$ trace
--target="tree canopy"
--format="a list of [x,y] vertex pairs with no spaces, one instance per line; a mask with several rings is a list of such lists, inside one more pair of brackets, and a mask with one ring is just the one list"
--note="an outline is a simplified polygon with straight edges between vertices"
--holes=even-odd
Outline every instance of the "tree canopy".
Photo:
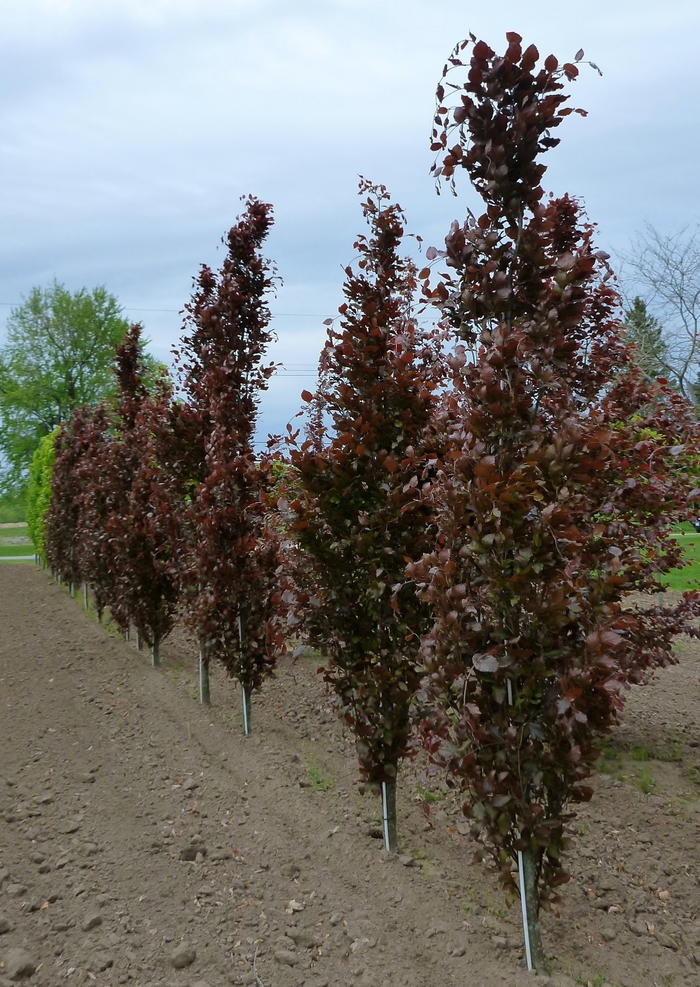
[[83,405],[94,405],[109,394],[114,385],[111,371],[116,348],[128,331],[128,321],[124,320],[118,300],[102,286],[71,292],[55,280],[48,288],[35,287],[21,305],[12,310],[7,323],[8,337],[6,345],[0,349],[0,455],[5,462],[0,477],[0,484],[7,488],[22,486],[26,481],[31,458],[42,437],[69,419],[73,410]]

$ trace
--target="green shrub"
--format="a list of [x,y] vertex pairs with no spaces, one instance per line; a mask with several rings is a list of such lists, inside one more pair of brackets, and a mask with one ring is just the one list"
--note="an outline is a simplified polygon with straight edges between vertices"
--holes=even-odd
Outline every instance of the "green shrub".
[[55,440],[58,433],[58,429],[43,437],[33,455],[30,467],[26,506],[26,515],[29,535],[38,554],[45,558],[45,522],[50,503],[55,452]]
[[26,507],[24,489],[19,492],[10,491],[0,496],[0,524],[17,523],[23,523],[26,519]]

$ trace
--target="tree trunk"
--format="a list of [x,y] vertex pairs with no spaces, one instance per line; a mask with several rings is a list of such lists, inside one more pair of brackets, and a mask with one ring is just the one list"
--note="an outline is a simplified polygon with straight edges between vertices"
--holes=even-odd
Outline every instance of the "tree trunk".
[[250,735],[251,729],[251,699],[250,690],[242,685],[243,724],[244,732],[246,736]]
[[206,706],[211,706],[210,693],[209,660],[206,651],[206,645],[204,639],[200,636],[199,651],[199,675],[200,697],[200,703]]
[[137,629],[136,640],[137,650],[142,652],[143,648],[143,641],[140,633]]
[[89,606],[89,584],[85,582],[83,585],[83,598],[84,610],[88,612]]
[[397,833],[396,806],[396,780],[388,782],[382,782],[381,788],[382,802],[382,814],[385,849],[389,852],[397,852],[398,848]]
[[151,650],[151,658],[153,667],[158,667],[160,662],[159,648],[160,646],[160,640],[158,636],[154,635],[153,643]]
[[75,586],[72,580],[69,585],[69,594],[71,598],[75,598]]
[[523,894],[526,908],[523,915],[524,931],[526,938],[526,946],[529,939],[529,952],[533,968],[539,973],[546,972],[545,956],[543,950],[539,920],[538,879],[538,852],[541,856],[542,850],[535,851],[529,846],[522,854],[522,869],[520,893],[522,901]]
[[125,642],[129,642],[130,640],[130,629],[131,628],[127,627],[124,632],[124,638]]

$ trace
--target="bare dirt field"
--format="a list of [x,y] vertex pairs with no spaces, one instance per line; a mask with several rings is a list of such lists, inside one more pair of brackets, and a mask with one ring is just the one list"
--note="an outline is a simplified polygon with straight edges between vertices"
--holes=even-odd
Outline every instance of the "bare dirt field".
[[[353,744],[331,710],[312,657],[284,665],[253,703],[253,737],[241,736],[239,692],[220,673],[213,673],[211,709],[197,703],[194,648],[178,633],[163,646],[161,669],[151,669],[146,655],[100,626],[40,570],[17,564],[0,570],[0,985],[119,984],[218,987],[229,983],[273,987],[458,987],[491,987],[549,982],[555,987],[618,985],[625,987],[700,985],[700,650],[695,642],[679,641],[680,663],[631,695],[622,726],[606,748],[593,802],[579,811],[572,875],[560,917],[544,916],[545,941],[553,976],[536,980],[524,968],[518,906],[508,908],[493,876],[471,860],[473,847],[456,801],[439,780],[425,781],[420,762],[406,767],[399,786],[400,857],[385,854],[379,834],[379,801],[357,794]],[[430,822],[421,811],[425,798],[431,806]]]

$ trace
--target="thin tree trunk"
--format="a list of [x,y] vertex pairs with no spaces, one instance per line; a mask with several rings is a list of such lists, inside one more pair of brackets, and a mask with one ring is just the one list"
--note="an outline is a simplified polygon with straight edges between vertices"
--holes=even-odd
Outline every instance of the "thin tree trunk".
[[200,637],[199,648],[199,673],[200,703],[207,706],[211,706],[210,693],[209,660],[206,651],[206,645],[203,637]]
[[142,652],[143,648],[143,641],[140,633],[137,629],[136,640],[137,650]]
[[83,584],[83,596],[84,610],[88,612],[89,606],[89,585],[86,581]]
[[75,598],[75,587],[73,582],[71,581],[69,585],[69,594],[71,598]]
[[158,636],[154,634],[154,638],[151,650],[151,658],[153,667],[158,667],[160,663],[160,656],[159,652],[160,644],[160,640]]
[[539,906],[537,882],[538,864],[536,853],[531,847],[527,847],[522,853],[523,873],[523,879],[520,891],[521,897],[524,893],[527,915],[527,925],[524,931],[529,938],[529,950],[533,967],[538,973],[546,971],[546,966],[539,921]]
[[381,787],[382,803],[382,814],[385,849],[389,852],[397,852],[398,848],[397,831],[396,806],[396,791],[397,789],[396,780],[382,783]]
[[129,642],[130,640],[130,627],[125,628],[124,637],[125,642]]
[[251,699],[250,690],[242,685],[242,696],[243,718],[244,735],[250,735],[251,729]]

